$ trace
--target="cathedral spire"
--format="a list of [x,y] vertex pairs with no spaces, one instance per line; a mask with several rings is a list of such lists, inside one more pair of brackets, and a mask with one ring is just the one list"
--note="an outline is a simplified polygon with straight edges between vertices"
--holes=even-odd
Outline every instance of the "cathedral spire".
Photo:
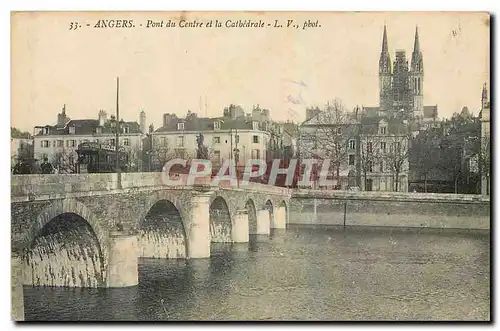
[[388,46],[387,29],[385,23],[384,25],[383,37],[382,44],[382,48],[380,56],[379,65],[379,73],[384,74],[390,74],[391,72],[391,61]]
[[382,45],[382,54],[388,53],[388,49],[387,32],[386,25],[384,24],[383,38]]
[[419,35],[418,32],[418,26],[416,26],[415,35],[414,44],[414,48],[413,52],[416,53],[420,53]]

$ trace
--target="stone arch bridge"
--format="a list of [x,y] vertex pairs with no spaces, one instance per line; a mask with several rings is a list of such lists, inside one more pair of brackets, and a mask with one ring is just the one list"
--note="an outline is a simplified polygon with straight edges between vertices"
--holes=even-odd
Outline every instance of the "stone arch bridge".
[[35,175],[11,176],[11,235],[13,256],[20,268],[20,277],[24,285],[43,286],[91,287],[115,287],[132,286],[138,283],[137,261],[138,257],[163,258],[206,258],[210,256],[210,242],[248,243],[250,234],[269,235],[271,228],[286,228],[289,208],[290,194],[288,189],[252,183],[238,187],[214,186],[204,184],[169,186],[163,185],[159,173],[123,173],[119,179],[117,174]]

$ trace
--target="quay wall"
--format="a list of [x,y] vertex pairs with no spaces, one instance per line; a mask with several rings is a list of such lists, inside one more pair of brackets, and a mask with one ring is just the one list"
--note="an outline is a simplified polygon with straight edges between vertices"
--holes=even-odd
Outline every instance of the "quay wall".
[[490,200],[488,196],[470,195],[440,194],[373,192],[342,192],[300,191],[294,193],[290,202],[289,224],[356,226],[426,228],[457,229],[475,229],[490,230]]

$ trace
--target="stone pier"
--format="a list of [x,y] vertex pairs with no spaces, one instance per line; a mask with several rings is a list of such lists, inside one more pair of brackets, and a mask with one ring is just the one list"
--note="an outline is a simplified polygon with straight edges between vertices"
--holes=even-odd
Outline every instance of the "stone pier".
[[257,229],[256,234],[259,235],[269,235],[270,233],[270,214],[268,210],[267,209],[257,210]]
[[210,200],[211,192],[202,192],[192,197],[191,202],[190,219],[186,231],[188,250],[188,258],[206,258],[210,257],[210,230],[209,226],[210,222]]
[[245,243],[249,242],[249,230],[248,217],[248,213],[245,208],[237,211],[233,221],[232,227],[232,231],[231,235],[232,237],[232,241],[236,243]]
[[113,231],[110,233],[109,248],[108,286],[109,287],[126,287],[138,285],[138,252],[137,235],[134,233],[119,231]]
[[11,314],[12,320],[16,321],[25,321],[24,310],[24,301],[23,284],[22,261],[19,256],[13,256],[11,260]]
[[284,207],[276,207],[275,206],[274,211],[273,223],[271,224],[271,228],[276,229],[285,229],[286,227],[286,208]]

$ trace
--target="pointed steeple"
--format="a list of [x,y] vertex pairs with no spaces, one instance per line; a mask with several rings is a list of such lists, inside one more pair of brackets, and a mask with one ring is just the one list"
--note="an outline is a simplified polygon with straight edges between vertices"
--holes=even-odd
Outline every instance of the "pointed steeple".
[[415,36],[414,43],[414,47],[413,52],[416,53],[420,53],[419,35],[418,32],[418,26],[416,26]]
[[382,44],[382,54],[387,53],[388,53],[388,48],[387,33],[387,29],[385,23],[384,25],[383,39]]
[[384,74],[390,74],[392,70],[391,69],[391,61],[388,46],[387,29],[385,24],[384,23],[384,28],[381,53],[379,63],[379,73]]
[[414,47],[412,55],[411,64],[411,70],[414,72],[423,72],[423,56],[420,47],[419,38],[418,27],[417,25],[415,32]]

